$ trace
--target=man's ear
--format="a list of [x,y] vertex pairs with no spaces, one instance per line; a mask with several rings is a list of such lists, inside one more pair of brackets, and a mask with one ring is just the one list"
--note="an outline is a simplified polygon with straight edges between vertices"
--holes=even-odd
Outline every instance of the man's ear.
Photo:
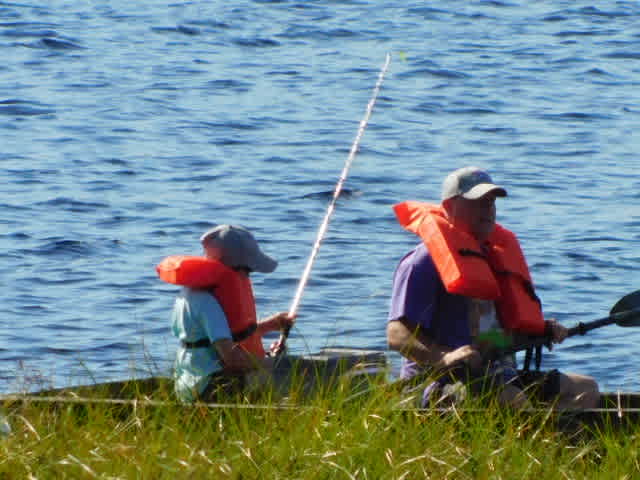
[[208,244],[210,245],[203,245],[203,247],[204,253],[207,258],[215,260],[219,260],[222,258],[223,254],[222,250],[219,246]]
[[448,217],[451,217],[455,215],[455,213],[457,202],[457,197],[452,197],[442,201],[442,207],[446,213]]

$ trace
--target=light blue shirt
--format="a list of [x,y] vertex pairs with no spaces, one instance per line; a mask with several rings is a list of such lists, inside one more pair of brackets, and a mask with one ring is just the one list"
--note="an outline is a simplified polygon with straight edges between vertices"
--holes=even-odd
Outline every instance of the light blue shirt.
[[[176,298],[171,316],[173,334],[182,342],[195,342],[208,338],[212,344],[219,340],[232,337],[226,317],[220,305],[213,295],[207,291],[192,289],[184,287]],[[214,347],[185,348],[181,345],[177,351],[174,369],[175,391],[180,401],[191,402],[196,399],[196,395],[202,393],[206,386],[210,375],[221,370],[222,365]]]

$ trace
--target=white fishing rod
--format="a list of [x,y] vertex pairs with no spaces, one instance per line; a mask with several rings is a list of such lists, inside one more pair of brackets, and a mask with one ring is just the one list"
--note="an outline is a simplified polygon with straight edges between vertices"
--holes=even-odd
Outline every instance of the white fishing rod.
[[[365,114],[359,125],[358,131],[338,181],[334,190],[333,195],[319,229],[317,235],[312,251],[302,275],[288,313],[291,317],[296,314],[305,288],[311,272],[313,264],[317,256],[331,217],[352,163],[358,150],[360,142],[368,123],[385,75],[391,60],[391,55],[387,53],[384,64],[380,72],[371,97],[368,103]],[[285,344],[289,334],[290,329],[286,328],[281,334],[279,342],[279,347],[276,351],[276,356],[285,351]]]

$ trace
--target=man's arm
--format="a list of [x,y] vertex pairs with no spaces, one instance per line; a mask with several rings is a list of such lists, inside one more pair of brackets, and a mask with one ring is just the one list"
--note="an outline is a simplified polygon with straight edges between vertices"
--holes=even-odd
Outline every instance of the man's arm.
[[[396,351],[421,366],[429,366],[435,369],[445,369],[457,363],[465,362],[474,368],[481,363],[480,354],[474,347],[467,345],[454,349],[435,342],[427,335],[423,333],[432,323],[437,306],[440,280],[436,266],[423,247],[419,246],[402,260],[394,274],[391,304],[387,329],[387,340],[389,348]],[[423,329],[418,329],[415,325],[420,325]]]
[[407,358],[423,366],[430,366],[438,371],[460,363],[466,363],[473,368],[479,367],[481,363],[481,356],[477,349],[471,345],[467,345],[454,349],[440,345],[432,341],[429,337],[410,327],[403,318],[387,322],[387,341],[390,349],[397,351]]
[[397,351],[407,358],[417,363],[422,366],[435,366],[449,350],[436,344],[423,334],[416,328],[411,328],[403,318],[388,322],[387,327],[387,341],[390,349]]

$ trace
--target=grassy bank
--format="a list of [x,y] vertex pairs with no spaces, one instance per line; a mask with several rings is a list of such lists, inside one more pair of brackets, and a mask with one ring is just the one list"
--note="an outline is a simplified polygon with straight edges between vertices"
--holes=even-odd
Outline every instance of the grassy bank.
[[377,479],[454,478],[466,479],[513,478],[559,479],[576,478],[630,479],[640,477],[640,427],[560,433],[552,416],[545,413],[526,415],[504,410],[494,405],[479,413],[451,413],[446,415],[397,410],[400,395],[381,386],[373,387],[373,393],[352,398],[347,389],[316,395],[299,408],[208,408],[200,406],[185,407],[172,402],[161,405],[57,404],[17,403],[3,407],[13,431],[11,435],[0,442],[0,478],[125,478],[160,479],[164,478]]

